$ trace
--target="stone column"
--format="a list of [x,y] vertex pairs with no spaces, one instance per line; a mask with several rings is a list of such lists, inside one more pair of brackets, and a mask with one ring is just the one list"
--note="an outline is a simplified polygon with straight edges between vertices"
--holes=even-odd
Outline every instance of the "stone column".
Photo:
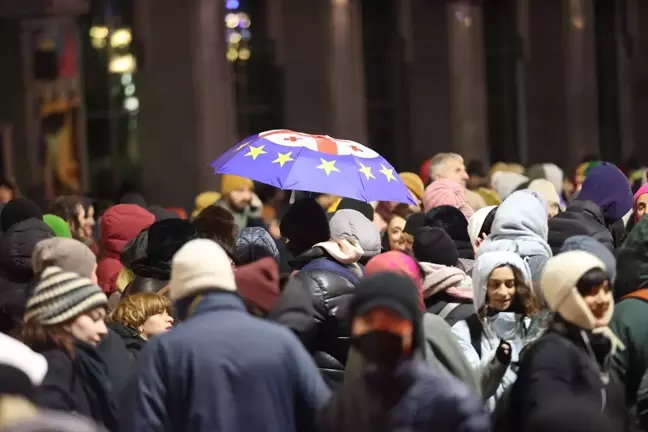
[[145,61],[137,75],[140,98],[139,138],[144,190],[148,200],[153,203],[191,207],[196,194],[202,191],[219,187],[209,164],[220,154],[236,143],[237,138],[232,73],[225,56],[224,6],[222,0],[140,0],[138,12],[141,25]]
[[270,18],[275,23],[271,26],[279,55],[278,61],[284,72],[284,87],[285,127],[308,133],[322,133],[337,137],[355,140],[366,143],[366,110],[364,92],[362,40],[359,2],[347,0],[267,0]]
[[449,37],[449,62],[451,85],[451,98],[453,150],[468,159],[488,160],[488,131],[486,109],[486,87],[484,65],[484,47],[482,14],[481,5],[470,0],[456,0],[448,3],[447,10]]
[[487,157],[487,128],[481,7],[478,3],[467,0],[440,1],[412,0],[410,13],[411,19],[411,31],[407,37],[412,61],[410,68],[410,107],[412,135],[414,153],[420,161],[442,151],[452,151],[460,153],[467,159]]
[[594,52],[594,39],[591,0],[571,0],[563,2],[549,2],[541,0],[529,0],[529,19],[528,34],[520,35],[526,42],[528,61],[526,71],[528,146],[529,163],[553,161],[566,167],[576,164],[586,153],[598,153],[598,133],[596,67]]
[[[593,6],[591,0],[570,0],[564,3],[566,19],[565,48],[565,70],[566,82],[565,91],[567,114],[569,153],[570,159],[575,162],[579,161],[585,154],[599,154],[598,91],[596,73],[596,61],[594,47],[594,27]],[[554,160],[562,160],[559,155]]]
[[648,28],[642,24],[648,22],[648,4],[642,0],[630,0],[628,14],[629,22],[629,43],[631,47],[631,58],[629,66],[630,86],[632,90],[632,99],[631,104],[634,138],[634,145],[633,152],[640,160],[644,164],[648,163],[648,56]]

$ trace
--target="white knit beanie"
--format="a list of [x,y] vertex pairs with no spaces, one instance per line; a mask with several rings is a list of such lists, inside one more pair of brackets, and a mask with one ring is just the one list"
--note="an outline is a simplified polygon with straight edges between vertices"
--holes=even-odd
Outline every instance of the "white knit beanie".
[[[602,261],[590,253],[583,251],[568,251],[549,259],[544,266],[541,279],[541,287],[546,301],[553,311],[557,312],[567,321],[585,330],[593,330],[596,325],[596,320],[580,294],[576,286],[583,275],[592,269],[599,268],[605,271],[606,267]],[[613,302],[610,298],[610,307],[607,312],[606,320],[610,320],[613,312]]]
[[173,257],[169,287],[169,297],[173,301],[189,297],[208,290],[219,290],[236,291],[236,287],[233,269],[229,258],[224,250],[216,242],[206,239],[194,239],[183,246]]

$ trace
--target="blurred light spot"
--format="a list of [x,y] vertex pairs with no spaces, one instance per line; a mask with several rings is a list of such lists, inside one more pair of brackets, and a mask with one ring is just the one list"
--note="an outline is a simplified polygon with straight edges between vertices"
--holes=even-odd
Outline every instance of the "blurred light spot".
[[132,81],[132,76],[130,73],[126,73],[121,76],[121,84],[125,86],[131,83]]
[[105,39],[108,35],[109,31],[107,27],[103,26],[93,26],[90,30],[89,35],[93,38],[101,39]]
[[129,97],[124,100],[124,107],[126,110],[131,112],[136,111],[139,109],[139,100],[135,97]]
[[244,41],[249,41],[251,38],[251,33],[249,30],[245,29],[241,31],[241,36]]
[[104,38],[92,38],[91,41],[91,45],[96,49],[101,49],[105,47],[106,45],[106,39]]
[[233,10],[239,8],[239,4],[240,5],[238,0],[227,0],[225,5],[226,9],[231,10]]
[[131,96],[134,95],[136,89],[134,84],[131,83],[126,86],[124,90],[124,94],[127,96]]
[[585,22],[583,17],[579,15],[572,18],[571,19],[571,23],[575,28],[580,30],[584,29],[585,25]]
[[241,40],[242,38],[240,33],[236,32],[232,32],[229,36],[228,41],[233,44],[238,44]]
[[247,48],[244,48],[239,51],[239,59],[243,61],[245,61],[249,59],[251,55],[251,51]]
[[135,57],[131,54],[125,54],[127,55],[116,56],[111,59],[109,63],[109,71],[112,73],[132,73],[136,68],[136,61]]
[[239,27],[244,28],[249,28],[251,24],[251,23],[250,19],[247,13],[241,12],[243,13],[239,13],[239,24],[238,22]]
[[237,14],[233,13],[228,13],[225,18],[225,22],[227,27],[230,28],[236,28],[239,24],[239,17]]
[[113,32],[110,38],[110,43],[112,47],[122,47],[126,46],[130,44],[132,40],[132,34],[130,29],[122,28],[124,29],[118,29]]
[[239,55],[239,51],[233,48],[229,48],[226,54],[227,59],[231,62],[233,62],[237,60]]

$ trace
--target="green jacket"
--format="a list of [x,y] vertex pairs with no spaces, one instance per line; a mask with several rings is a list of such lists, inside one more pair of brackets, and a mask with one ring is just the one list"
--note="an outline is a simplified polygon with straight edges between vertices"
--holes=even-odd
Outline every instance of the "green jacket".
[[636,401],[638,388],[644,374],[648,367],[648,315],[648,299],[631,298],[621,299],[626,296],[648,286],[648,217],[644,217],[634,228],[619,252],[617,258],[617,276],[614,286],[614,295],[619,302],[615,307],[614,315],[610,324],[611,329],[625,345],[626,349],[618,351],[614,359],[614,365],[626,387],[626,400],[628,405],[633,405]]

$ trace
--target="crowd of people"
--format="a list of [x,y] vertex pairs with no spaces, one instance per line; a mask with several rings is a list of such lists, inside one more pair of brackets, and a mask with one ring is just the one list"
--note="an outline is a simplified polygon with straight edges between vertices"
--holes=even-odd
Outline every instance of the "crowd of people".
[[371,431],[524,432],[648,432],[648,232],[646,171],[637,166],[621,168],[593,157],[568,176],[555,164],[522,165],[499,162],[486,169],[479,161],[466,164],[460,154],[442,153],[423,163],[420,173],[404,172],[399,175],[416,204],[365,202],[332,195],[283,191],[233,175],[222,175],[221,190],[200,193],[191,212],[151,205],[139,194],[126,194],[117,204],[101,210],[91,199],[69,195],[56,198],[45,211],[4,180],[0,184],[0,313],[0,431],[270,431],[367,432]]

